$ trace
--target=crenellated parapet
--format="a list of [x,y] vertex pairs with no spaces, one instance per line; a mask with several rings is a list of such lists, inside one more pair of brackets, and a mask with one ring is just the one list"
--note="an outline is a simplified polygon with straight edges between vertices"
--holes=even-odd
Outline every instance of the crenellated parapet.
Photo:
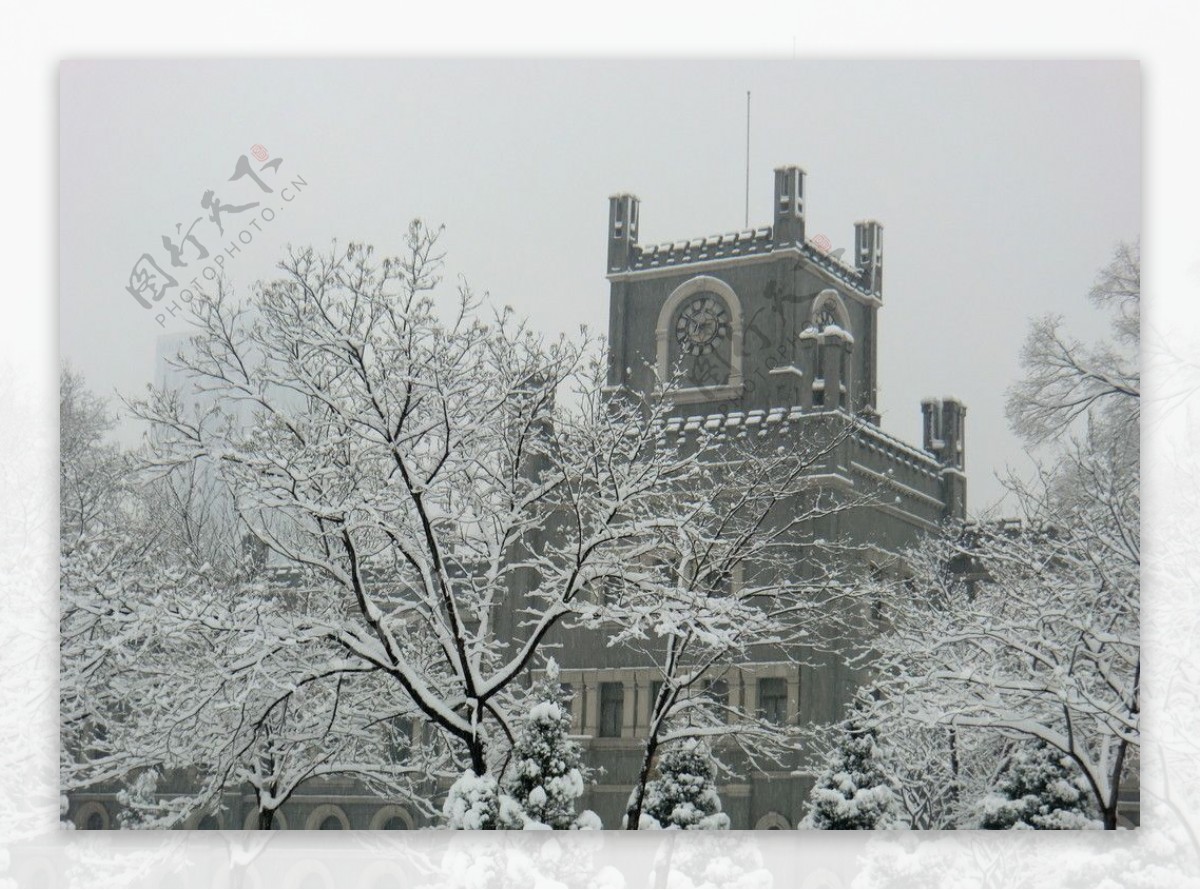
[[[848,435],[813,468],[813,473],[849,488],[874,491],[882,495],[882,507],[907,514],[923,525],[932,526],[947,518],[965,518],[965,476],[959,468],[945,464],[941,455],[911,445],[869,423],[854,423]],[[684,440],[706,438],[749,439],[769,449],[785,448],[790,437],[811,434],[814,425],[824,422],[838,424],[852,420],[845,412],[798,405],[792,407],[671,417],[664,423],[663,434]],[[958,411],[949,413],[960,421],[966,410],[957,402]]]
[[785,251],[792,252],[865,296],[880,298],[882,293],[882,225],[873,221],[855,223],[853,264],[843,262],[837,253],[806,239],[805,202],[805,172],[795,165],[775,169],[773,224],[768,226],[684,240],[648,245],[638,244],[639,199],[627,193],[610,197],[609,241],[607,273],[611,276],[723,262],[745,258],[770,256]]

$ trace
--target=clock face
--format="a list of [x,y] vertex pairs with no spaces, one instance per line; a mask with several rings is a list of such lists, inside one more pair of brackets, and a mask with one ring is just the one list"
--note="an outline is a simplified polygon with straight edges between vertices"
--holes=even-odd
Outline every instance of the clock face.
[[676,337],[682,352],[689,355],[703,355],[714,351],[729,334],[730,327],[728,310],[721,299],[711,294],[700,294],[687,303],[679,314],[676,326]]

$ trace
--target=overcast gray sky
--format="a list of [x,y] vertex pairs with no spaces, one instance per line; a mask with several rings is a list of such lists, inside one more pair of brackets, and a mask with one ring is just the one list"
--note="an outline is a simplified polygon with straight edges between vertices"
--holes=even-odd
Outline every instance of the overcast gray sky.
[[[132,265],[147,251],[170,270],[160,239],[204,214],[200,197],[210,188],[227,205],[259,200],[279,211],[225,267],[238,288],[270,274],[285,245],[357,240],[398,251],[407,222],[415,216],[446,225],[447,279],[460,275],[550,332],[607,326],[607,283],[604,278],[608,194],[630,190],[642,198],[641,239],[645,244],[741,229],[745,196],[745,94],[751,90],[750,225],[769,224],[773,166],[796,162],[807,169],[808,233],[851,248],[853,221],[871,217],[885,224],[885,302],[880,318],[880,406],[885,430],[919,444],[919,400],[928,395],[956,395],[968,404],[967,458],[972,510],[982,509],[1001,493],[994,474],[1024,461],[1003,417],[1004,391],[1019,374],[1019,351],[1031,316],[1056,311],[1083,337],[1105,332],[1084,296],[1115,243],[1141,235],[1141,83],[1137,63],[622,61],[67,62],[61,68],[61,352],[101,394],[134,393],[153,380],[156,337],[181,325],[162,326],[124,290]],[[308,183],[286,204],[244,179],[227,183],[237,158],[257,143],[283,164],[262,178],[276,185],[300,176]],[[224,239],[206,218],[193,230],[213,253],[236,238],[238,216],[228,214]]]

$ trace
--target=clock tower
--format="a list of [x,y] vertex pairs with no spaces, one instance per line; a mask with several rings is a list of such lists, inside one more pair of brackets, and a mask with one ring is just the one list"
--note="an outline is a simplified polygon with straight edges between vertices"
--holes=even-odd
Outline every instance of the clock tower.
[[640,206],[637,197],[623,193],[610,199],[607,277],[611,283],[609,385],[648,390],[659,379],[677,378],[680,389],[675,402],[696,413],[766,410],[776,406],[845,410],[876,425],[876,316],[882,304],[882,226],[873,220],[855,224],[853,265],[805,238],[805,172],[793,165],[775,170],[773,194],[774,217],[772,226],[656,245],[641,245],[638,236]]
[[[833,497],[862,495],[861,505],[810,520],[809,539],[848,542],[864,577],[904,571],[899,555],[921,537],[966,516],[965,407],[952,397],[922,401],[923,442],[911,445],[882,430],[877,409],[877,317],[883,302],[882,226],[873,220],[854,224],[853,252],[845,259],[821,238],[807,239],[805,171],[791,165],[774,170],[771,226],[655,245],[639,242],[639,199],[626,193],[610,198],[606,274],[611,286],[608,381],[611,391],[649,392],[659,381],[674,380],[673,409],[662,423],[661,435],[685,443],[692,437],[719,435],[742,440],[770,454],[801,446],[809,435],[842,428],[831,413],[854,419],[810,468],[813,489]],[[638,651],[612,646],[584,626],[563,632],[560,679],[575,690],[572,718],[590,765],[606,770],[606,785],[590,789],[585,802],[610,824],[619,824],[641,761],[642,743],[663,674]],[[712,689],[767,719],[802,726],[840,721],[863,678],[861,668],[810,651],[793,661],[762,651],[744,663],[724,665]],[[721,790],[722,800],[735,828],[790,827],[801,819],[811,782],[799,773],[800,759],[773,775],[749,769],[743,782]],[[795,542],[795,577],[802,578],[820,554],[801,539]],[[802,499],[779,504],[782,515],[802,515]],[[881,617],[872,612],[863,629],[869,635]],[[744,584],[744,575],[732,574],[729,585]]]

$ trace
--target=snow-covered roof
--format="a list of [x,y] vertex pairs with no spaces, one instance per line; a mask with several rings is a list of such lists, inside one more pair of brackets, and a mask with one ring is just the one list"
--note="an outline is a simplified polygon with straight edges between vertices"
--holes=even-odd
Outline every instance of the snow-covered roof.
[[[756,432],[760,435],[788,432],[791,426],[807,417],[831,416],[845,413],[840,411],[805,410],[799,406],[706,414],[670,417],[665,422],[663,428],[665,434],[687,435],[703,430],[709,433],[720,431],[735,431],[741,434]],[[870,424],[860,424],[854,431],[854,438],[859,446],[931,479],[938,478],[943,466],[934,455],[895,437]]]

